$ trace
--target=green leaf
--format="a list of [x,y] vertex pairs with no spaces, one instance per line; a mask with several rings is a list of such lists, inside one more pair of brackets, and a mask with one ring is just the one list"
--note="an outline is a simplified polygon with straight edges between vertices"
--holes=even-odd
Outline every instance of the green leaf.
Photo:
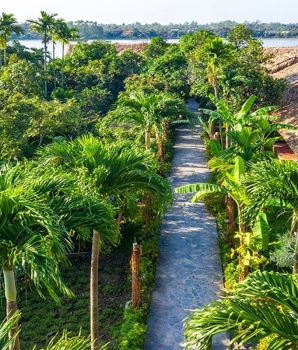
[[223,150],[221,145],[219,141],[217,140],[212,139],[209,141],[209,145],[213,155],[216,157],[218,157],[222,154]]
[[253,230],[253,234],[257,237],[260,237],[262,241],[262,249],[267,249],[269,242],[269,234],[270,228],[267,220],[267,216],[265,212],[260,211],[257,217],[254,225],[252,229]]
[[228,192],[225,188],[218,185],[205,183],[198,183],[196,184],[192,184],[179,187],[175,189],[176,194],[177,193],[184,193],[197,192],[193,197],[191,201],[193,203],[198,201],[204,196],[207,194],[214,193],[228,193]]

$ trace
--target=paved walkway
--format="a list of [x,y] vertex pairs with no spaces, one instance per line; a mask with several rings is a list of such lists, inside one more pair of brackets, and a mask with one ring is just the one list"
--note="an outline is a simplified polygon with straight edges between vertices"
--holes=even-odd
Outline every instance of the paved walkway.
[[[193,194],[175,194],[176,199],[172,208],[168,211],[163,220],[160,243],[160,256],[157,264],[155,286],[153,293],[148,323],[147,338],[145,344],[145,350],[176,350],[184,348],[183,319],[189,314],[191,309],[199,308],[212,300],[220,298],[222,284],[222,273],[217,240],[217,231],[215,219],[208,213],[202,201],[192,204],[190,200]],[[192,183],[207,181],[209,172],[205,155],[205,151],[202,141],[199,137],[200,133],[200,127],[190,128],[184,124],[177,128],[177,133],[172,170],[170,178],[173,188]],[[221,350],[226,349],[224,342],[224,336],[218,336],[213,343],[212,349]],[[189,100],[189,108],[197,112],[198,106],[194,100]]]

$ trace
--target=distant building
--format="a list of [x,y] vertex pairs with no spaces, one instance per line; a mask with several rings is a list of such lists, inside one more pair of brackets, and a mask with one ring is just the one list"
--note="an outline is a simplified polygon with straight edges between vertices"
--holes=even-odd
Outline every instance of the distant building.
[[178,38],[179,36],[179,29],[171,29],[171,37],[174,38]]

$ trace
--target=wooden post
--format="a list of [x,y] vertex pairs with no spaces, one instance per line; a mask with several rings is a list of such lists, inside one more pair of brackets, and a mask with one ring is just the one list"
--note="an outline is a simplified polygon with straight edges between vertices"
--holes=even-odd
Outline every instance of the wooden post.
[[140,289],[140,268],[141,248],[139,244],[138,246],[137,242],[133,243],[133,250],[131,259],[132,279],[132,305],[135,309],[135,307],[139,307],[141,302]]

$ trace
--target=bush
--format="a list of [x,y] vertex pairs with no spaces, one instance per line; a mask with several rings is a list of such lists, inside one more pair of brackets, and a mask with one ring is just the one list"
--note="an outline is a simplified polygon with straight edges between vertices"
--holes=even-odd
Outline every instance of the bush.
[[125,309],[124,318],[124,322],[121,327],[119,339],[119,347],[122,350],[140,350],[144,348],[144,344],[146,333],[147,326],[146,325],[146,320],[149,308],[148,304],[144,304],[139,308],[132,309],[134,308],[129,307]]

